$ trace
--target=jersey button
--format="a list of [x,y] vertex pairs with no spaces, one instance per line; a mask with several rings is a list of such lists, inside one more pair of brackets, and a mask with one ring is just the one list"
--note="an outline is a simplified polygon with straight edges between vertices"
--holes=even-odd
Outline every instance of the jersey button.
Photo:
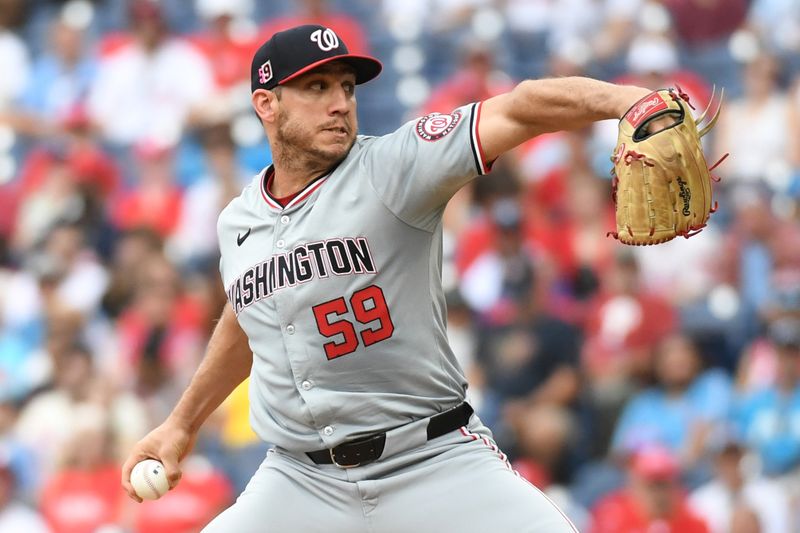
[[278,248],[284,248],[285,244],[285,240],[281,239],[276,242],[277,249]]
[[291,335],[295,332],[295,326],[291,324],[288,324],[286,328],[287,333]]
[[334,432],[334,428],[331,426],[325,426],[323,430],[324,435],[329,436],[331,436]]
[[301,383],[301,385],[302,389],[306,391],[310,390],[313,386],[312,383],[308,380],[306,380]]
[[287,225],[290,221],[290,217],[286,215],[283,215],[280,220],[282,224]]

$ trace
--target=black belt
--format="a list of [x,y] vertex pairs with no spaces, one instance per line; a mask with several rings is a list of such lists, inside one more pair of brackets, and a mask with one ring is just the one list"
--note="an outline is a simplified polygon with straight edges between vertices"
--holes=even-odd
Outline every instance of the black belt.
[[[349,468],[367,464],[379,459],[384,449],[386,438],[386,433],[381,433],[342,443],[334,448],[307,452],[308,457],[317,464],[332,464],[344,468]],[[448,433],[468,424],[470,418],[474,411],[468,403],[464,402],[458,406],[430,418],[427,427],[427,439],[430,440]]]

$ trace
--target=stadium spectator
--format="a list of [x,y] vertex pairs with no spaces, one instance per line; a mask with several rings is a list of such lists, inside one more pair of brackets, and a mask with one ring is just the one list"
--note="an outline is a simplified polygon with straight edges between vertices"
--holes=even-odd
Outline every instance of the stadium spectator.
[[636,453],[631,463],[627,487],[608,495],[593,508],[591,533],[634,533],[642,531],[655,531],[667,533],[705,533],[709,531],[704,521],[695,515],[687,506],[682,486],[679,481],[680,468],[677,459],[666,449],[658,447],[645,447]]
[[661,445],[675,455],[684,469],[698,468],[705,457],[710,437],[731,414],[733,400],[730,379],[724,372],[718,369],[704,370],[701,355],[691,339],[678,335],[673,335],[660,343],[655,359],[655,386],[647,388],[633,396],[626,406],[618,422],[612,441],[612,451],[624,455],[626,451],[646,445]]
[[155,139],[163,143],[176,143],[186,126],[201,120],[203,103],[214,94],[215,88],[212,70],[205,58],[190,45],[170,33],[158,4],[152,0],[131,0],[129,14],[135,40],[121,45],[102,58],[97,77],[91,89],[88,102],[90,115],[106,139],[119,145],[131,145],[146,139]]
[[782,190],[786,188],[790,173],[790,148],[800,142],[800,134],[790,120],[790,104],[785,91],[779,85],[781,65],[778,59],[763,51],[743,65],[743,96],[727,103],[715,131],[715,151],[718,157],[727,152],[735,154],[736,164],[725,168],[723,187],[741,183],[764,183],[773,190]]
[[16,496],[16,478],[7,457],[0,451],[0,533],[51,533],[50,529],[40,514],[18,500]]
[[626,64],[629,72],[616,81],[622,84],[634,84],[655,89],[657,88],[678,86],[688,95],[693,106],[699,110],[703,109],[708,105],[711,91],[707,81],[698,74],[689,70],[681,68],[679,60],[679,52],[673,41],[667,35],[656,33],[644,33],[634,38],[627,51]]
[[748,4],[747,0],[663,0],[663,4],[667,9],[672,19],[674,28],[681,41],[692,47],[699,47],[717,42],[729,36],[736,30],[742,26],[746,19]]
[[104,201],[116,190],[120,180],[119,170],[113,159],[98,146],[88,133],[85,117],[78,109],[57,125],[65,127],[64,135],[52,138],[28,152],[17,180],[3,189],[6,213],[11,215],[10,233],[14,236],[13,247],[17,249],[28,249],[39,243],[49,229],[56,223],[66,220],[80,224],[93,245],[97,244],[102,251],[105,244],[104,230],[107,226]]
[[286,15],[269,19],[260,27],[257,42],[264,42],[276,32],[292,27],[305,24],[319,24],[332,29],[343,41],[347,43],[348,51],[353,54],[366,54],[370,51],[366,31],[357,19],[346,12],[338,10],[330,6],[328,0],[301,0],[293,4],[293,11]]
[[800,10],[796,0],[753,0],[750,4],[748,19],[749,25],[757,31],[760,39],[779,54],[788,58],[793,54],[796,55],[800,48]]
[[231,486],[220,470],[212,465],[207,459],[199,455],[192,455],[185,459],[182,479],[180,484],[157,501],[148,502],[140,506],[137,510],[133,532],[138,533],[194,533],[200,530],[218,514],[232,503],[233,496]]
[[21,402],[34,390],[45,383],[49,377],[49,368],[47,357],[42,357],[38,350],[40,339],[44,326],[38,285],[34,276],[25,269],[12,269],[0,262],[0,294],[5,295],[0,300],[0,389],[0,402]]
[[208,173],[189,186],[183,194],[183,205],[176,229],[169,241],[168,248],[182,266],[198,266],[216,262],[218,257],[218,245],[216,237],[216,223],[220,212],[241,190],[253,177],[241,167],[236,157],[236,144],[231,136],[230,125],[227,121],[214,125],[210,125],[200,130],[199,134]]
[[762,315],[767,326],[766,331],[752,342],[743,353],[737,369],[736,381],[741,392],[748,394],[767,388],[775,386],[779,369],[779,356],[780,346],[775,343],[781,341],[781,336],[770,335],[771,329],[769,325],[777,321],[800,317],[800,283],[789,283],[785,286],[776,288],[772,297],[765,306]]
[[794,423],[800,416],[800,321],[788,318],[777,321],[770,325],[769,336],[777,352],[777,363],[775,384],[753,393],[744,398],[737,410],[737,418],[748,445],[759,454],[766,474],[772,476],[788,474],[800,467],[800,424]]
[[0,387],[4,391],[0,396],[0,457],[0,469],[8,468],[14,479],[14,499],[30,504],[36,501],[36,489],[38,484],[36,459],[31,449],[21,442],[14,432],[14,428],[19,414],[19,402],[9,395],[9,388]]
[[135,291],[137,275],[150,258],[161,254],[163,246],[161,238],[153,231],[143,228],[135,228],[121,233],[117,238],[109,266],[110,278],[108,288],[103,298],[102,304],[104,313],[114,320],[131,304]]
[[132,149],[135,155],[137,180],[133,186],[120,194],[112,211],[112,221],[117,228],[124,231],[139,228],[145,228],[155,231],[162,239],[170,235],[177,229],[181,215],[184,198],[183,191],[177,186],[174,165],[174,147],[168,144],[164,144],[154,139],[139,141]]
[[775,533],[790,533],[792,529],[790,524],[789,503],[787,496],[776,482],[764,478],[754,472],[749,472],[744,461],[747,451],[741,438],[734,430],[726,430],[719,436],[712,436],[715,455],[715,478],[692,492],[689,498],[689,505],[693,512],[704,519],[709,527],[710,533],[728,533],[735,530],[734,523],[737,514],[744,510],[748,510],[754,513],[764,532]]
[[494,326],[500,326],[518,323],[524,316],[528,300],[532,293],[534,272],[534,254],[525,245],[523,232],[523,216],[518,201],[510,198],[496,201],[490,209],[490,217],[494,226],[496,239],[493,247],[476,258],[462,275],[461,293],[465,301],[478,316],[481,322]]
[[59,125],[65,122],[75,109],[83,106],[91,85],[97,73],[97,60],[89,50],[83,21],[76,20],[66,15],[66,10],[62,9],[60,16],[50,24],[48,50],[34,61],[26,88],[20,97],[20,111],[14,118],[14,126],[21,133],[37,136],[45,136],[57,133]]
[[3,9],[0,9],[0,71],[4,73],[0,80],[0,112],[6,112],[22,94],[30,76],[30,53],[27,44],[14,31],[16,25],[24,12],[23,2],[15,0],[3,3]]
[[190,42],[198,48],[208,61],[214,74],[216,85],[223,90],[232,89],[241,89],[243,84],[249,84],[248,72],[252,55],[258,45],[255,24],[250,21],[253,5],[252,0],[196,0],[195,4],[197,12],[207,24],[206,28],[190,37]]
[[93,250],[87,244],[82,230],[78,225],[62,223],[52,228],[46,237],[41,250],[41,260],[47,263],[53,270],[51,274],[55,282],[54,300],[50,305],[55,305],[69,312],[74,312],[85,318],[92,318],[98,308],[107,284],[107,275],[105,269],[100,263]]
[[546,256],[552,258],[558,299],[550,306],[552,312],[573,323],[582,322],[586,311],[585,307],[599,288],[600,279],[612,265],[614,244],[603,236],[614,227],[613,209],[607,181],[596,178],[587,144],[589,130],[543,136],[539,142],[535,139],[520,149],[520,161],[525,181],[525,216],[533,219],[528,237],[545,251]]
[[448,341],[458,362],[464,371],[470,385],[468,392],[469,402],[478,412],[482,412],[485,390],[485,376],[477,359],[478,345],[478,336],[474,326],[472,312],[457,289],[453,289],[445,293],[448,327],[447,331]]
[[54,533],[88,533],[121,523],[124,497],[117,489],[119,467],[113,459],[112,438],[107,416],[102,407],[87,403],[76,407],[72,421],[71,435],[63,444],[56,470],[48,479],[42,491],[40,505],[43,513]]
[[63,148],[52,145],[46,148],[47,152],[42,152],[42,157],[47,159],[47,163],[42,166],[38,187],[20,199],[12,241],[12,249],[21,250],[31,250],[45,238],[48,231],[61,220],[68,220],[80,207],[80,193],[75,176],[66,159]]
[[571,453],[576,441],[576,421],[573,413],[554,402],[540,402],[519,407],[515,422],[516,445],[513,449],[517,458],[515,463],[523,465],[527,474],[533,474],[529,480],[541,488],[554,484],[563,485],[571,478],[571,462],[574,458]]
[[573,413],[557,404],[539,403],[528,406],[521,415],[516,428],[517,436],[516,457],[511,464],[519,474],[554,500],[580,531],[586,531],[589,524],[589,512],[576,501],[566,487],[567,483],[571,478],[571,471],[575,461],[575,451],[578,433],[577,422]]
[[117,347],[115,368],[119,383],[136,391],[148,405],[148,411],[156,420],[162,415],[162,410],[173,404],[183,385],[188,381],[202,354],[201,343],[203,338],[202,319],[206,311],[195,301],[184,294],[180,276],[174,265],[165,256],[153,255],[142,262],[136,275],[133,297],[130,306],[123,311],[117,322]]
[[492,45],[472,36],[465,39],[460,51],[459,63],[453,73],[432,89],[432,93],[415,115],[420,116],[435,112],[442,113],[447,113],[470,102],[481,101],[508,91],[513,87],[512,80],[496,68]]
[[[598,27],[596,34],[590,37],[589,41],[591,45],[593,56],[599,62],[608,63],[612,62],[624,53],[634,35],[636,35],[640,26],[640,20],[646,7],[653,5],[646,0],[608,0],[603,3],[603,14],[598,19],[601,23]],[[652,9],[649,13],[652,16]]]
[[63,450],[74,434],[74,430],[81,415],[81,406],[91,398],[96,377],[93,368],[92,355],[85,347],[73,344],[53,353],[53,388],[32,397],[22,410],[15,426],[15,433],[23,444],[31,448],[36,454],[37,466],[45,482],[55,470]]
[[599,292],[591,299],[583,327],[586,337],[582,352],[582,366],[588,377],[595,403],[603,420],[617,409],[633,389],[648,376],[655,346],[677,328],[677,319],[675,310],[668,301],[661,296],[641,286],[638,263],[632,251],[619,249],[610,268],[604,272]]

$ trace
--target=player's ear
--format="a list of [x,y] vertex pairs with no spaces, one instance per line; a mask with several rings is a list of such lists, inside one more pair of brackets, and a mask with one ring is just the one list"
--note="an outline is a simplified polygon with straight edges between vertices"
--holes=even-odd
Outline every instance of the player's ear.
[[256,113],[263,122],[274,122],[277,111],[278,99],[275,92],[264,89],[257,89],[251,96],[252,105]]

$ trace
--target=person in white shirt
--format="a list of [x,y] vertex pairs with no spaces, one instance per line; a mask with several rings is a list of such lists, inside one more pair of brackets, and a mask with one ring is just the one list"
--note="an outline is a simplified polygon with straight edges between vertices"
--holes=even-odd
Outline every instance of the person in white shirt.
[[733,531],[734,517],[743,514],[753,513],[757,519],[762,531],[770,533],[791,533],[791,529],[788,497],[777,483],[747,471],[745,458],[748,451],[735,435],[727,435],[717,444],[716,463],[716,475],[711,481],[692,492],[689,499],[690,508],[707,522],[711,533],[726,533]]
[[129,9],[134,31],[135,40],[115,51],[101,63],[98,75],[90,91],[88,104],[91,117],[109,141],[123,145],[130,145],[145,139],[157,139],[167,143],[178,139],[187,125],[199,120],[202,115],[199,107],[214,94],[215,88],[212,71],[206,59],[189,44],[170,36],[159,6],[150,0],[135,0]]

